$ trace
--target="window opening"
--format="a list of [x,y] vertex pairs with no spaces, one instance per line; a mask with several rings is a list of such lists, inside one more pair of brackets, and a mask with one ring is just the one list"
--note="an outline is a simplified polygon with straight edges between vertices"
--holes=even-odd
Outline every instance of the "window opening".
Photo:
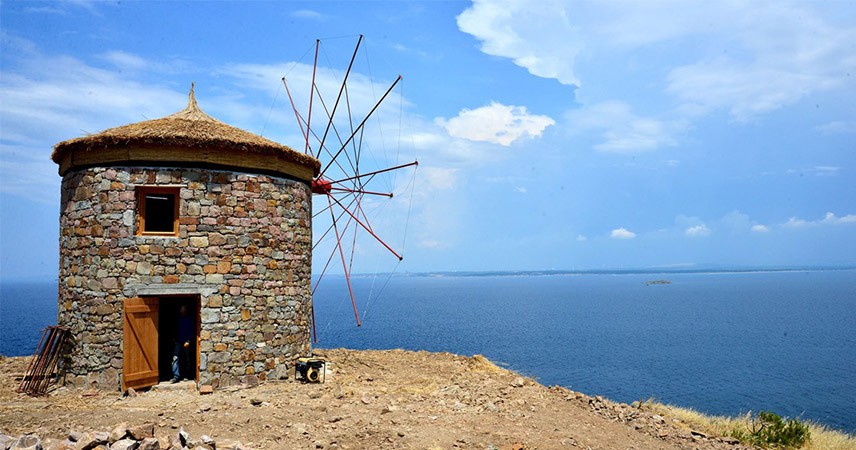
[[179,188],[145,187],[138,187],[138,235],[178,235],[179,197]]

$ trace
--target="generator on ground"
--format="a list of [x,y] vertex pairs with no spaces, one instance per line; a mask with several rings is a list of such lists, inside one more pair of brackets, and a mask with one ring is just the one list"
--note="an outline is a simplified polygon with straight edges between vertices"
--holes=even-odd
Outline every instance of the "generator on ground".
[[326,361],[319,358],[305,357],[300,357],[295,364],[295,380],[311,383],[325,383]]

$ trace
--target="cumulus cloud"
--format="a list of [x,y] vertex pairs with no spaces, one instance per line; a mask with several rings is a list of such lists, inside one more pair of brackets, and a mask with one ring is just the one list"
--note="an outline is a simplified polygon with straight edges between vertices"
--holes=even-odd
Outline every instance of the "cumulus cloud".
[[517,106],[505,105],[493,101],[489,105],[473,109],[462,109],[457,116],[450,119],[437,118],[437,123],[446,129],[450,136],[476,141],[488,142],[505,146],[509,146],[515,141],[525,136],[538,137],[548,127],[555,124],[554,120],[548,116],[529,114],[525,106]]
[[786,228],[805,228],[825,225],[828,226],[835,226],[856,224],[856,214],[850,214],[840,217],[831,212],[827,212],[823,218],[811,221],[802,219],[796,217],[792,217],[786,222],[782,226]]
[[40,201],[54,202],[58,181],[55,165],[49,159],[51,148],[57,142],[122,124],[162,116],[176,111],[186,104],[186,93],[177,92],[168,87],[152,83],[111,70],[100,68],[78,59],[60,55],[45,55],[31,42],[10,37],[3,49],[14,64],[4,65],[0,71],[4,98],[0,105],[0,115],[3,121],[3,138],[0,144],[0,191]]
[[653,150],[663,147],[676,145],[676,135],[680,133],[686,128],[686,124],[680,121],[664,121],[652,118],[639,116],[633,113],[630,105],[624,102],[612,100],[598,103],[568,112],[565,117],[569,128],[573,132],[586,132],[591,131],[600,132],[602,142],[595,145],[595,149],[603,152],[624,153],[633,153]]
[[856,28],[839,26],[826,20],[808,4],[767,4],[763,9],[751,4],[734,4],[718,3],[720,12],[731,12],[737,20],[720,22],[722,29],[713,28],[713,32],[729,36],[730,45],[740,50],[719,56],[706,58],[672,69],[668,76],[667,92],[684,102],[685,109],[703,113],[718,109],[727,110],[737,121],[744,121],[794,103],[814,92],[821,92],[846,86],[848,80],[839,74],[856,70],[856,61],[849,43],[856,39]]
[[611,238],[616,239],[632,239],[636,237],[637,234],[622,227],[617,229],[613,229],[611,232]]
[[457,21],[460,30],[477,38],[481,43],[481,49],[485,54],[509,58],[517,65],[526,69],[532,74],[539,77],[556,79],[563,84],[580,86],[580,82],[574,72],[574,63],[583,43],[574,38],[577,31],[566,14],[563,2],[555,1],[541,1],[536,8],[529,1],[513,0],[501,0],[497,1],[475,0],[473,5],[458,16]]
[[757,225],[753,225],[750,229],[752,232],[761,233],[767,233],[771,230],[766,226],[762,224],[755,224]]
[[305,9],[299,9],[301,10],[296,10],[290,13],[290,16],[296,18],[303,19],[316,20],[320,20],[324,19],[324,15],[320,13],[313,10]]
[[833,176],[838,174],[842,167],[835,166],[821,165],[816,166],[798,169],[788,169],[785,174],[791,175],[795,175],[802,176],[807,174],[817,176]]
[[702,224],[700,225],[692,226],[686,229],[685,232],[686,235],[692,237],[702,237],[710,235],[711,231],[707,227],[706,225]]
[[[563,84],[584,87],[589,81],[579,75],[598,76],[596,70],[581,70],[583,65],[610,58],[620,58],[632,62],[634,56],[649,49],[672,48],[692,42],[695,58],[665,69],[665,75],[658,85],[665,87],[663,92],[678,102],[680,112],[692,116],[723,110],[740,122],[794,103],[814,93],[845,88],[851,81],[841,74],[853,73],[856,67],[852,44],[856,39],[856,29],[838,20],[839,10],[848,7],[844,4],[783,3],[723,2],[688,3],[678,0],[651,2],[576,2],[572,0],[541,1],[535,9],[528,0],[477,0],[458,17],[458,28],[479,40],[483,53],[508,58],[535,76],[557,80]],[[830,132],[840,126],[831,125]]]
[[423,178],[427,188],[444,190],[451,189],[455,186],[458,180],[458,169],[451,168],[429,167],[424,167],[420,169],[420,177]]
[[830,212],[827,212],[823,219],[820,222],[823,224],[831,225],[835,225],[856,224],[856,214],[849,214],[842,217],[839,217],[834,214]]
[[783,224],[783,227],[790,228],[803,228],[811,226],[816,225],[811,222],[801,219],[794,217],[790,217],[788,221]]

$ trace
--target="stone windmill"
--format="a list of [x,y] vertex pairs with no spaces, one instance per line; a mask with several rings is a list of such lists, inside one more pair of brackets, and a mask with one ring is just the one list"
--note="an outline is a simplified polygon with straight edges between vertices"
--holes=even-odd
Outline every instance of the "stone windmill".
[[284,377],[292,360],[310,350],[311,294],[311,182],[320,172],[320,163],[314,157],[216,120],[199,109],[191,87],[187,108],[170,116],[122,126],[56,144],[52,157],[62,177],[58,324],[69,328],[72,340],[63,365],[69,383],[107,389],[147,387],[169,378],[180,310],[188,311],[195,324],[195,338],[189,352],[197,383],[218,386]]

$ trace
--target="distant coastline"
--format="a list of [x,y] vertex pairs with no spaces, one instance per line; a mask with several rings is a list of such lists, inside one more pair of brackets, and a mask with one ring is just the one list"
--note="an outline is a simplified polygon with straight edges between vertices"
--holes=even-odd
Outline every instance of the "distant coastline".
[[[624,269],[620,268],[588,269],[571,270],[563,269],[535,270],[484,270],[441,271],[378,273],[355,273],[350,276],[354,278],[388,275],[394,277],[513,277],[546,276],[612,275],[660,275],[683,274],[734,274],[806,272],[841,271],[855,271],[856,267],[852,265],[832,266],[722,266],[713,265],[709,266],[690,266],[635,268]],[[0,284],[41,283],[57,283],[58,279],[52,278],[30,277],[32,278],[0,278]],[[343,276],[340,274],[329,273],[324,276],[334,278]]]
[[[418,272],[403,272],[391,274],[395,277],[510,277],[533,276],[565,276],[588,275],[638,275],[701,274],[746,274],[757,273],[843,271],[851,271],[856,270],[856,266],[768,266],[746,267],[708,266],[694,266],[692,267],[684,267],[666,268],[660,267],[620,269],[613,268],[605,269],[559,270],[486,271],[440,271]],[[352,274],[352,277],[376,276],[376,274]]]

